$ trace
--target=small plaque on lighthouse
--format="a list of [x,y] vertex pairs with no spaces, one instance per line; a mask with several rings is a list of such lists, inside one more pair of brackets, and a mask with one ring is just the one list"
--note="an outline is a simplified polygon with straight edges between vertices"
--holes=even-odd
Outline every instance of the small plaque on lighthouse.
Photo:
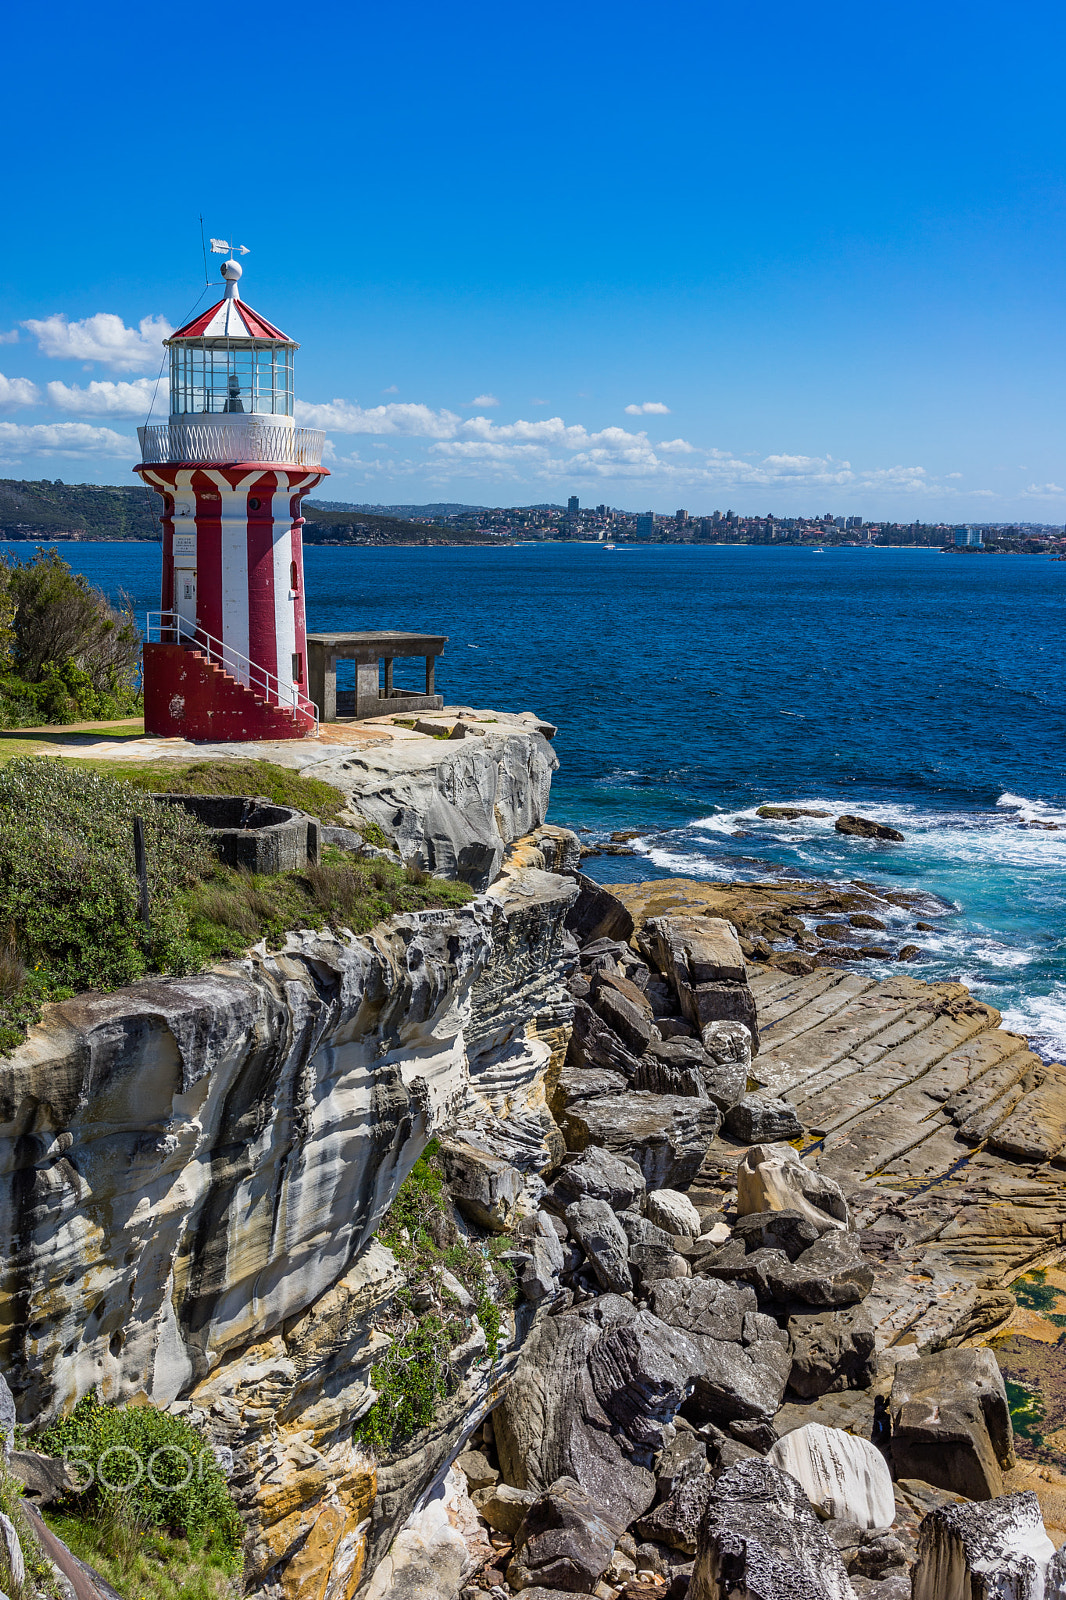
[[196,555],[196,534],[182,533],[174,535],[173,549],[175,555],[183,554]]

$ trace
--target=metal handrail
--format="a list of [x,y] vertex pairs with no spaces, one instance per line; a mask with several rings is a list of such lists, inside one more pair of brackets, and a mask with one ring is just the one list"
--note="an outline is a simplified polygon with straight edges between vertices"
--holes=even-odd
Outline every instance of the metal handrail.
[[177,643],[188,642],[237,681],[253,691],[261,690],[266,698],[279,706],[289,708],[313,719],[314,735],[319,732],[319,716],[316,704],[291,684],[285,683],[261,665],[208,633],[200,625],[172,611],[147,612],[145,639],[148,643]]
[[230,421],[204,422],[176,422],[138,427],[142,464],[186,463],[190,464],[258,462],[320,468],[325,441],[325,432],[273,423],[251,415]]

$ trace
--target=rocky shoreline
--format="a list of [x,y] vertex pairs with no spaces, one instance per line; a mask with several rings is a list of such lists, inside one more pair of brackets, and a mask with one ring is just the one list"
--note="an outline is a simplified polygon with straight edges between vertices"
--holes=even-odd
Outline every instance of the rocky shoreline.
[[[666,880],[608,891],[581,878],[582,892],[568,920],[582,947],[570,987],[576,1010],[568,1051],[548,1094],[569,1151],[524,1228],[529,1254],[518,1281],[540,1310],[500,1404],[470,1440],[443,1489],[448,1535],[487,1540],[459,1590],[430,1577],[417,1516],[404,1532],[411,1546],[376,1595],[548,1598],[575,1591],[613,1597],[927,1597],[985,1593],[1048,1596],[1066,1592],[1066,1478],[1054,1467],[1016,1457],[1007,1391],[988,1338],[1018,1317],[1011,1284],[1061,1256],[1066,1229],[1059,1078],[960,985],[874,980],[836,967],[795,973],[743,958],[733,922],[719,916],[724,896],[753,891]],[[780,914],[781,890],[758,885],[754,909],[763,919]]]

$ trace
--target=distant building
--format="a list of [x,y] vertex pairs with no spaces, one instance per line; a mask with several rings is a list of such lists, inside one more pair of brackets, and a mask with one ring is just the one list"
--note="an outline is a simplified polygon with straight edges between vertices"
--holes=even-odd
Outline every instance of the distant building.
[[957,547],[983,548],[983,541],[981,532],[978,528],[971,526],[964,526],[954,528],[954,542]]
[[847,518],[846,525],[846,530],[861,529],[863,525],[863,518],[854,516]]
[[842,516],[836,516],[833,520],[833,525],[842,531],[846,529],[846,519]]
[[607,506],[602,504],[596,507],[596,514],[601,517],[607,516]]
[[688,521],[688,512],[684,509],[678,509],[675,513],[675,520],[682,523]]
[[576,495],[569,497],[567,511],[568,518],[576,518],[579,511],[579,499]]
[[654,530],[654,515],[651,511],[644,514],[638,514],[636,522],[636,538],[649,538],[653,536]]

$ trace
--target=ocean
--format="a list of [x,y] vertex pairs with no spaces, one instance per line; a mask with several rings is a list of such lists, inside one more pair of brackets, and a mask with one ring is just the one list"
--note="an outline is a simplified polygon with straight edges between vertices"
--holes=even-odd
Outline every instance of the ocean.
[[[934,550],[731,547],[622,547],[552,544],[494,548],[345,549],[311,546],[305,552],[308,628],[393,628],[449,635],[436,680],[448,703],[535,711],[559,727],[550,820],[585,830],[588,844],[621,829],[638,829],[634,856],[592,858],[588,871],[603,881],[682,875],[718,880],[788,876],[862,880],[932,893],[944,903],[911,975],[958,978],[991,1003],[1049,1059],[1066,1060],[1066,565],[1043,557],[945,556]],[[64,543],[64,558],[113,596],[127,590],[140,614],[158,605],[159,549],[151,545]],[[765,802],[860,813],[902,830],[901,845],[842,837],[829,820],[763,821],[754,812]]]

